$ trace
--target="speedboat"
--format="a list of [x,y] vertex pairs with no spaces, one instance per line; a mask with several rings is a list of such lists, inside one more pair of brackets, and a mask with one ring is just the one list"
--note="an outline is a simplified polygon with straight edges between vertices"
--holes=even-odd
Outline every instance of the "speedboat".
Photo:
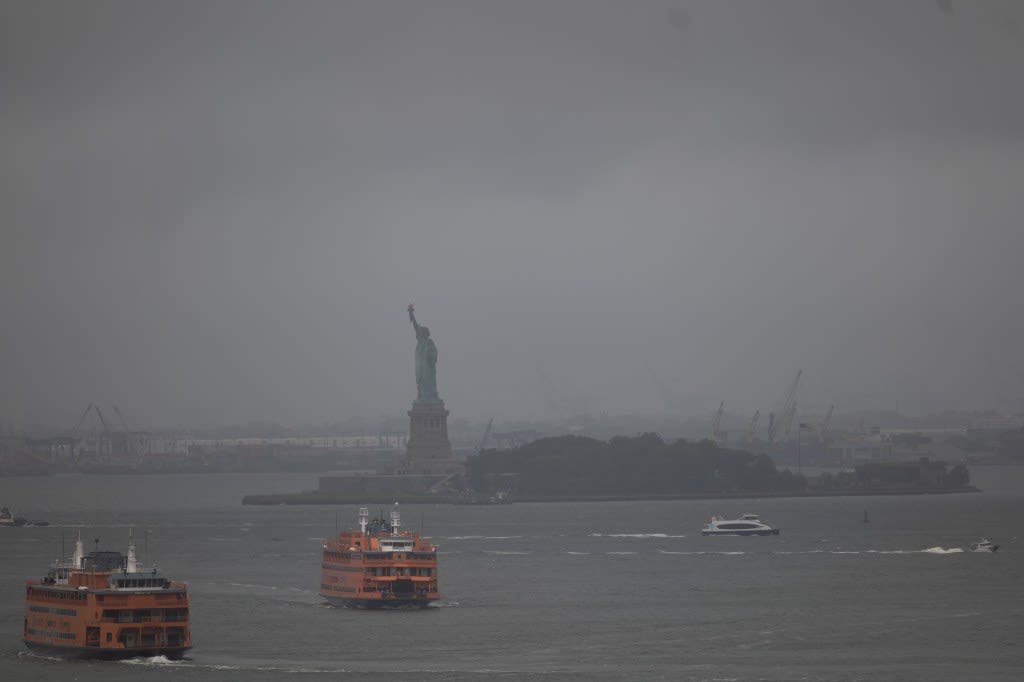
[[716,516],[700,531],[703,536],[716,535],[756,535],[763,536],[779,534],[779,529],[773,527],[769,524],[761,520],[757,514],[744,514],[737,519],[726,519]]
[[982,538],[979,542],[975,543],[970,546],[970,551],[975,552],[995,552],[999,549],[999,545],[992,543],[988,538]]

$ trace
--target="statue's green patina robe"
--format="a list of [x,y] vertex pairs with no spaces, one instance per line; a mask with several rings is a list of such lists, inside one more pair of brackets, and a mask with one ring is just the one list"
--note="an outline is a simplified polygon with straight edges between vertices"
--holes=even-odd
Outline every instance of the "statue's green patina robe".
[[437,347],[431,338],[428,327],[419,325],[415,319],[413,306],[411,304],[408,309],[410,320],[414,326],[417,342],[415,353],[415,364],[417,391],[417,402],[439,402],[436,379],[436,365],[438,354]]

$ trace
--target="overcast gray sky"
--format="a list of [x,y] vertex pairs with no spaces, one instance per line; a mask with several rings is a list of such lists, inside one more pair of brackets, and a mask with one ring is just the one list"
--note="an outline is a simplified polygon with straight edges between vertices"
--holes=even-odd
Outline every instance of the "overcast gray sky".
[[0,4],[0,276],[2,308],[0,421],[72,425],[88,403],[117,404],[130,420],[145,425],[234,423],[260,419],[302,423],[403,412],[414,398],[413,331],[404,310],[411,301],[439,347],[438,384],[454,418],[537,418],[551,405],[613,413],[656,413],[671,409],[768,411],[802,367],[801,409],[1024,408],[1022,273],[1024,246],[1024,4],[1005,1],[649,0],[79,1],[3,0]]

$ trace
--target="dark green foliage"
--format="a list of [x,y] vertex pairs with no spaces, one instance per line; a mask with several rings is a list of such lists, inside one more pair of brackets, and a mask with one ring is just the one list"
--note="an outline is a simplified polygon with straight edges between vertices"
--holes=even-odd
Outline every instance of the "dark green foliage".
[[471,486],[483,488],[487,475],[519,473],[518,493],[523,494],[550,495],[607,495],[736,492],[800,491],[806,487],[806,480],[787,471],[778,471],[769,456],[721,448],[711,441],[676,441],[668,444],[656,433],[644,433],[632,438],[618,435],[607,442],[579,436],[567,436],[541,439],[512,450],[486,450],[468,463]]

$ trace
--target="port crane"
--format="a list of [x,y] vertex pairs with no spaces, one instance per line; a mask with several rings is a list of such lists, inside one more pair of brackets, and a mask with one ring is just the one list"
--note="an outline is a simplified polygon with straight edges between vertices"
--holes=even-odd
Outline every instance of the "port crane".
[[112,407],[114,412],[119,419],[121,424],[126,432],[130,432],[135,430],[130,427],[127,421],[115,403]]
[[[84,442],[79,451],[90,450],[94,456],[137,458],[145,449],[145,439],[139,440],[144,434],[133,432],[123,414],[117,405],[113,405],[113,411],[117,416],[121,426],[109,420],[97,403],[89,403],[79,419],[72,433],[72,437]],[[95,417],[89,421],[89,413],[95,413]],[[100,428],[97,428],[97,419]]]
[[90,402],[82,414],[75,426],[72,432],[77,435],[79,433],[82,426],[85,420],[92,408],[94,404]]
[[747,441],[751,442],[753,441],[760,415],[759,410],[756,410],[749,424],[747,432]]
[[105,433],[109,433],[114,432],[98,405],[94,405],[94,409],[99,418],[100,421],[103,426]]
[[785,402],[785,408],[783,412],[783,441],[788,442],[790,432],[796,412],[797,408],[796,398],[798,385],[802,374],[802,370],[798,370],[793,382],[787,392]]
[[493,425],[493,418],[490,418],[487,424],[483,435],[477,449],[477,454],[482,453],[489,438],[491,434]]
[[110,433],[113,431],[99,407],[99,406],[94,403],[89,403],[89,404],[81,416],[76,425],[73,432],[77,435],[81,433],[81,429],[90,412],[95,412],[103,429],[103,433]]
[[720,426],[724,411],[724,399],[721,403],[714,417],[712,427],[712,439],[718,442],[721,438],[721,433]]
[[819,438],[824,441],[828,432],[834,408],[834,404],[831,404],[825,416],[819,429]]
[[778,433],[780,422],[782,429],[782,442],[788,441],[789,435],[794,417],[796,413],[796,396],[799,383],[802,373],[802,369],[800,369],[785,393],[781,409],[777,418],[773,412],[770,416],[769,433],[769,444],[773,444]]

